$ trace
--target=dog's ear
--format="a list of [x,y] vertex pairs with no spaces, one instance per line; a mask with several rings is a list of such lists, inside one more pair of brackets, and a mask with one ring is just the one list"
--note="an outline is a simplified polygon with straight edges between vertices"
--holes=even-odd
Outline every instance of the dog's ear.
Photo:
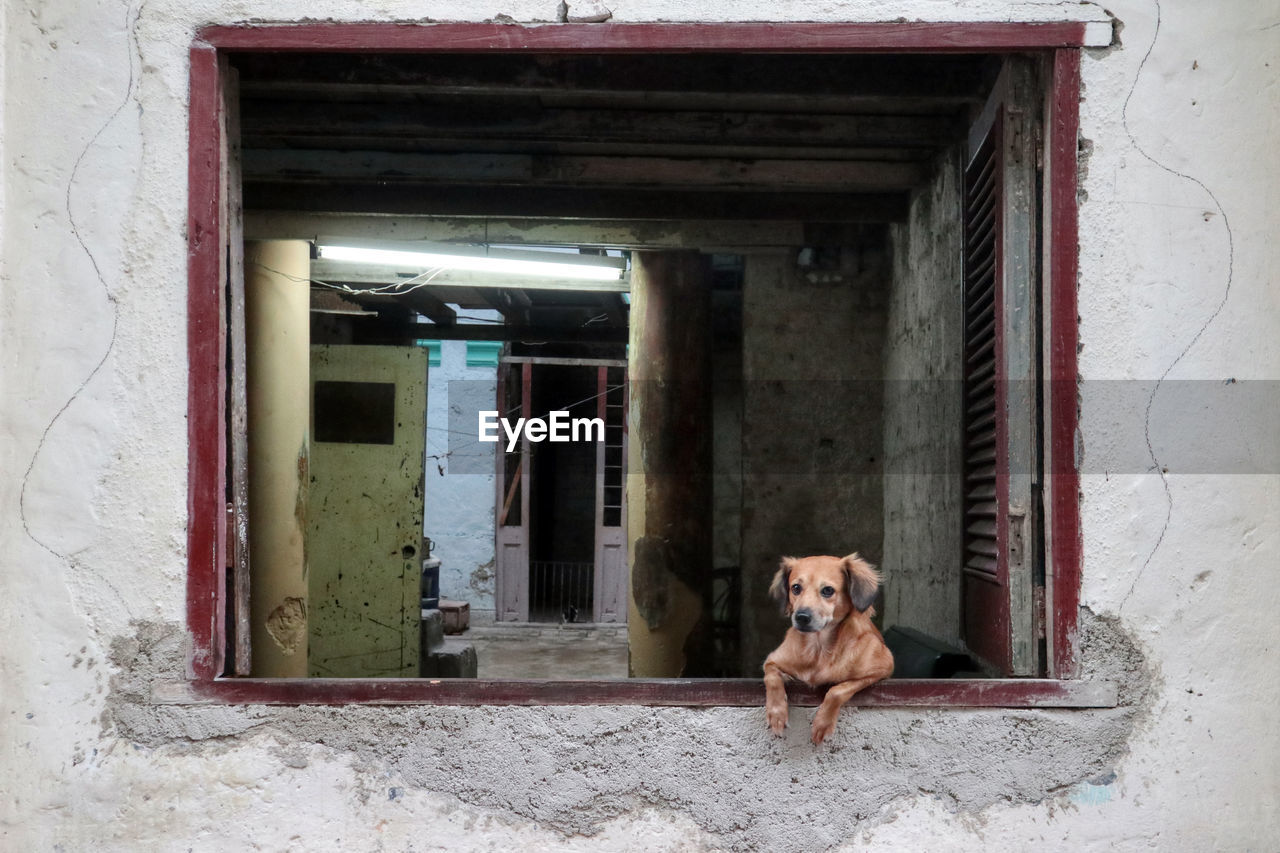
[[793,557],[783,557],[769,589],[769,593],[778,603],[783,615],[789,615],[790,611],[789,592],[789,575],[796,561]]
[[880,575],[873,566],[861,558],[856,552],[843,558],[841,564],[846,580],[846,588],[853,607],[860,612],[864,612],[871,607],[874,602],[880,582]]

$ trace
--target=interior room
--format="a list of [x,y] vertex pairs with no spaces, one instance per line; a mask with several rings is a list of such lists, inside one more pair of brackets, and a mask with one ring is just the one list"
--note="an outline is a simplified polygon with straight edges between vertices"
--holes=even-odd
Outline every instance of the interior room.
[[[286,459],[306,487],[310,675],[481,677],[754,677],[787,626],[767,590],[782,555],[861,553],[885,578],[875,621],[924,662],[912,675],[1036,674],[1042,667],[1033,601],[1044,580],[1035,518],[1036,460],[1027,457],[1025,566],[996,566],[996,446],[1006,441],[992,402],[998,349],[1018,339],[1030,378],[1036,376],[1037,63],[978,55],[478,55],[240,53],[232,56],[244,241],[244,304],[228,306],[247,319],[247,460],[254,458],[255,360],[268,358],[255,337],[255,281],[276,275],[307,288],[311,395],[307,465]],[[233,453],[228,502],[248,542],[229,571],[229,674],[270,674],[258,652],[269,641],[243,628],[274,558],[258,554],[254,504],[235,484],[256,474]],[[469,270],[409,258],[357,262],[325,256],[331,246],[602,264],[618,273],[604,282]],[[542,418],[554,410],[603,421],[603,441],[480,443],[474,430],[477,410]],[[395,463],[409,496],[375,518],[362,508],[365,475],[391,476],[352,448],[395,442],[403,432],[412,448]],[[374,528],[397,530],[383,581],[356,580],[355,562],[319,565]],[[418,384],[416,428],[365,387]],[[440,545],[470,524],[493,544],[487,560]],[[1022,242],[1023,290],[995,281],[1016,266],[993,241],[1006,234]],[[357,377],[361,349],[387,351],[411,379],[394,381],[382,366]],[[1026,308],[1021,338],[984,308],[1000,300]],[[261,254],[281,242],[302,246],[289,273]],[[1026,446],[1034,446],[1039,417],[1031,381],[1025,419]],[[325,470],[357,487],[350,500],[324,490]],[[447,420],[431,422],[427,397],[448,394]],[[386,618],[369,615],[368,592],[387,596]],[[446,452],[427,454],[433,429],[449,432]],[[331,443],[326,410],[350,428]],[[451,346],[472,372],[450,373]],[[396,436],[379,436],[378,410]]]

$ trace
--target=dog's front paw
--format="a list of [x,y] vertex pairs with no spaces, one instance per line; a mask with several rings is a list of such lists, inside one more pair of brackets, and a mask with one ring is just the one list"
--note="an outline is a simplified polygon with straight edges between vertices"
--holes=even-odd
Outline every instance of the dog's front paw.
[[826,715],[820,711],[815,716],[811,725],[811,742],[816,746],[821,744],[834,731],[836,719],[836,715]]
[[782,736],[787,725],[788,717],[788,710],[786,704],[780,705],[769,705],[767,708],[767,719],[768,725],[772,732],[777,736]]

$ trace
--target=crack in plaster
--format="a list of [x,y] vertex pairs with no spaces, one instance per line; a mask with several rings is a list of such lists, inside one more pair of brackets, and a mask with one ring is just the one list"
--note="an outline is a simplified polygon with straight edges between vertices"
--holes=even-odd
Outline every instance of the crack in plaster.
[[1158,675],[1116,618],[1081,610],[1084,676],[1118,683],[1120,705],[1107,709],[851,709],[829,745],[815,751],[804,735],[777,741],[766,730],[761,707],[692,708],[357,705],[336,706],[164,705],[150,702],[153,683],[181,677],[186,638],[179,624],[133,621],[134,636],[114,639],[109,656],[115,670],[101,721],[104,740],[123,739],[160,757],[179,755],[215,756],[251,755],[265,743],[280,767],[297,767],[300,750],[315,774],[332,764],[353,766],[369,796],[387,797],[386,787],[445,796],[497,819],[533,822],[566,838],[598,836],[612,819],[652,806],[687,819],[716,840],[716,849],[788,851],[822,849],[884,823],[920,797],[929,797],[959,821],[983,821],[986,808],[1005,803],[1055,802],[1077,783],[1117,773],[1137,724],[1148,714]]
[[1152,39],[1136,71],[1133,83],[1125,99],[1121,115],[1123,127],[1134,149],[1154,166],[1169,174],[1195,184],[1207,194],[1221,216],[1227,235],[1228,255],[1227,276],[1221,300],[1209,316],[1174,359],[1170,362],[1152,388],[1146,404],[1144,416],[1144,438],[1153,469],[1160,476],[1166,503],[1165,518],[1155,542],[1142,565],[1134,575],[1129,588],[1117,609],[1118,614],[1122,613],[1134,591],[1139,580],[1158,552],[1170,527],[1173,510],[1173,496],[1165,467],[1157,456],[1151,437],[1151,410],[1165,380],[1196,344],[1223,310],[1230,295],[1234,273],[1234,235],[1226,212],[1216,195],[1203,181],[1157,160],[1138,141],[1130,127],[1128,113],[1129,105],[1145,67],[1159,38],[1162,15],[1160,0],[1155,0],[1156,24]]
[[[19,517],[27,537],[56,558],[66,562],[72,569],[83,569],[87,566],[77,558],[78,552],[66,554],[60,552],[37,536],[31,529],[27,515],[26,498],[27,488],[36,464],[45,448],[50,432],[103,368],[115,348],[118,332],[119,310],[116,296],[112,291],[94,253],[86,241],[75,218],[72,202],[78,175],[91,150],[134,98],[135,77],[134,58],[140,49],[136,29],[143,9],[141,3],[137,8],[129,7],[125,10],[125,30],[130,52],[128,79],[122,100],[84,146],[77,158],[69,175],[64,197],[64,206],[70,231],[90,263],[111,307],[112,319],[111,335],[106,348],[97,363],[58,410],[44,428],[21,481],[19,497]],[[98,579],[112,591],[121,604],[126,615],[131,615],[128,601],[110,581],[99,573]]]

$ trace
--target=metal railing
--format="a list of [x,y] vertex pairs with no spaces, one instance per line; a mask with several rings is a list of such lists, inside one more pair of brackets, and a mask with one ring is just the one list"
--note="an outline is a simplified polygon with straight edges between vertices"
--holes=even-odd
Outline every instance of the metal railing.
[[529,608],[530,622],[591,622],[593,617],[594,564],[590,563],[555,561],[530,561]]

